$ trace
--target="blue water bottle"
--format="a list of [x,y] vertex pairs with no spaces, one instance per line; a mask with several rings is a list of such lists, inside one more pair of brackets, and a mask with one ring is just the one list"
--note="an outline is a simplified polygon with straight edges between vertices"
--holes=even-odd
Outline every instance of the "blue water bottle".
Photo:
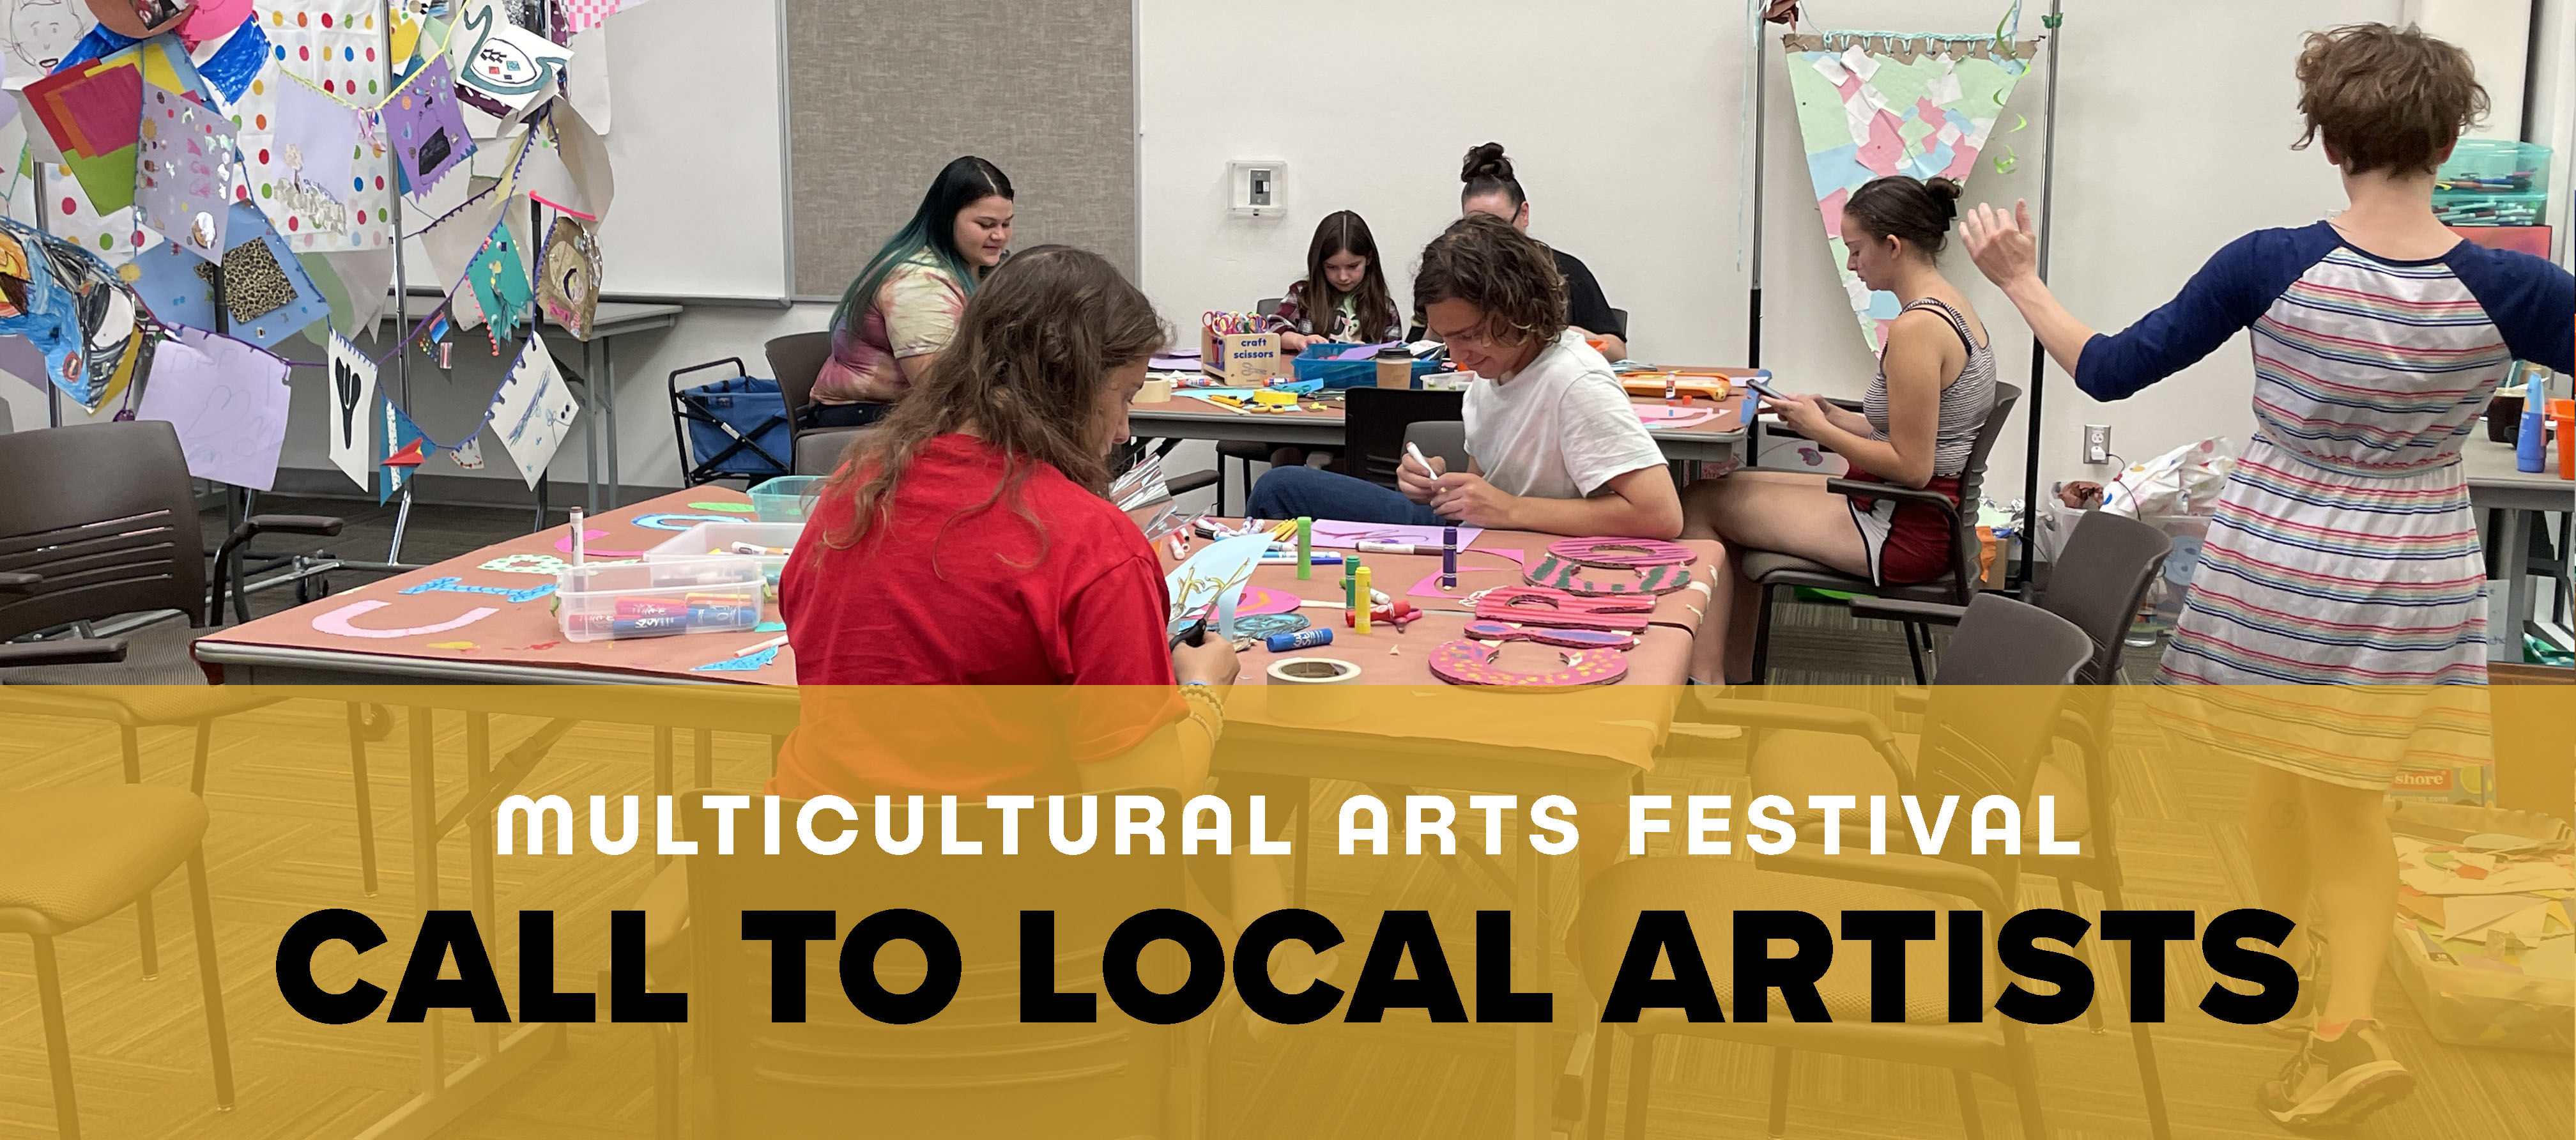
[[2546,436],[2545,399],[2527,399],[2520,423],[2516,449],[2516,464],[2518,472],[2537,473],[2544,470],[2546,455]]

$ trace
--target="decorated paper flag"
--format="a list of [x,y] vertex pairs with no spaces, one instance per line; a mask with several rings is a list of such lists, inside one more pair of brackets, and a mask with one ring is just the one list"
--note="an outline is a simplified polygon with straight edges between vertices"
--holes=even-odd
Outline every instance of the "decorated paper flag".
[[[1921,179],[1942,175],[1963,184],[1973,170],[2007,98],[2025,73],[2034,44],[2002,45],[1991,37],[1915,36],[1829,32],[1791,37],[1785,52],[1810,174],[1830,255],[1871,350],[1883,348],[1885,327],[1901,308],[1892,293],[1869,291],[1848,268],[1849,251],[1840,237],[1842,208],[1852,193],[1874,178],[1901,174]],[[1865,44],[1904,45],[1905,51],[1873,52]],[[1928,41],[1936,45],[1933,51],[1916,54],[1911,45]]]
[[533,330],[499,387],[487,415],[487,424],[514,460],[529,488],[535,489],[580,407],[560,375],[542,337]]
[[364,490],[371,483],[371,428],[378,366],[351,341],[336,332],[332,335],[328,351],[331,386],[326,404],[330,456],[334,465]]
[[428,439],[405,413],[389,399],[382,402],[387,457],[380,463],[387,477],[378,485],[380,505],[389,501],[407,482],[424,457]]
[[181,328],[175,340],[159,345],[152,357],[149,382],[135,414],[137,419],[166,421],[173,425],[192,476],[256,490],[272,489],[288,421],[288,365],[276,357],[238,341],[193,328]]

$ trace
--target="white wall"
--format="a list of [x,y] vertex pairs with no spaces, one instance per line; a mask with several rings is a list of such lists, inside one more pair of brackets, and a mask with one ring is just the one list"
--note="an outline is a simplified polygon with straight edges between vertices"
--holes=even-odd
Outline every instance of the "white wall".
[[[1583,257],[1631,319],[1640,358],[1699,363],[1740,362],[1746,349],[1746,275],[1739,259],[1747,32],[1742,4],[1647,0],[1610,9],[1519,0],[1498,3],[1309,1],[1290,22],[1266,6],[1139,0],[1142,285],[1181,329],[1203,308],[1248,307],[1297,276],[1313,222],[1336,208],[1360,210],[1400,271],[1456,209],[1455,156],[1490,137],[1508,144],[1534,200],[1534,233]],[[2052,281],[2071,310],[2111,331],[2165,302],[2214,250],[2250,228],[2309,224],[2344,205],[2337,178],[2318,152],[2287,149],[2301,131],[2291,68],[2305,30],[2402,16],[2403,0],[2188,0],[2150,5],[2078,0],[2065,6]],[[1854,396],[1873,369],[1825,253],[1773,26],[1763,32],[1769,53],[1764,362],[1796,387]],[[2089,400],[2051,367],[2040,456],[2043,482],[2111,474],[2079,463],[2080,424],[2112,424],[2114,450],[2133,460],[2209,435],[2250,433],[2247,349],[2242,339],[2145,394],[2110,406]],[[2022,158],[2009,175],[1983,164],[1969,184],[1970,201],[2038,198],[2046,67],[2017,90],[1997,137]],[[1998,5],[1960,0],[1839,0],[1824,12],[1836,27],[1976,32],[1992,30]],[[1234,218],[1223,211],[1224,161],[1243,155],[1286,159],[1289,214],[1280,220]],[[2030,342],[2016,315],[1954,250],[1949,269],[1991,324],[2004,376],[2027,386]],[[2027,423],[2019,415],[1993,459],[1997,498],[2018,498]],[[2031,127],[2001,134],[2022,113]],[[2022,31],[2040,32],[2035,5]]]

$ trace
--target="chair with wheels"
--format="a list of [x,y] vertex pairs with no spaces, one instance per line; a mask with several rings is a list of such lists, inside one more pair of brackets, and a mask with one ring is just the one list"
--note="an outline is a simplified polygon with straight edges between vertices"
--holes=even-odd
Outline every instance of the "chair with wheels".
[[[1866,850],[1866,828],[1846,814],[1843,855],[1822,855],[1822,819],[1799,817],[1800,843],[1788,852],[1748,862],[1725,856],[1659,856],[1617,864],[1589,883],[1575,928],[1590,991],[1607,995],[1642,913],[1684,910],[1706,961],[1730,962],[1736,911],[1920,911],[1940,905],[1925,894],[1961,901],[1983,914],[1983,1021],[1949,1021],[1947,952],[1909,953],[1904,1009],[1872,1010],[1872,966],[1862,954],[1838,953],[1816,988],[1829,1022],[1771,1020],[1747,1023],[1738,1015],[1731,970],[1717,971],[1716,996],[1729,1021],[1692,1022],[1678,1008],[1649,1008],[1633,1024],[1602,1024],[1594,1036],[1589,1135],[1605,1136],[1610,1052],[1619,1028],[1631,1039],[1625,1134],[1644,1136],[1654,1047],[1661,1035],[1697,1036],[1773,1047],[1769,1134],[1785,1135],[1791,1058],[1798,1052],[1819,1052],[1948,1068],[1971,1136],[1981,1134],[1973,1075],[1988,1075],[2014,1087],[2025,1136],[2045,1136],[2033,1053],[2021,1024],[1991,1013],[1999,975],[1987,937],[2016,912],[2021,858],[1991,846],[1979,856],[1955,835],[1940,854],[1851,854],[1854,844]],[[1858,710],[1749,700],[1730,702],[1720,720],[1772,730],[1754,763],[1755,786],[1789,757],[1848,752],[1906,793],[1929,797],[2007,795],[2032,819],[2046,752],[2070,683],[2092,654],[2090,637],[2063,618],[1994,594],[1973,598],[1930,694],[1925,731],[1910,744],[1873,715]],[[1819,794],[1867,794],[1869,788],[1806,782]]]
[[[1839,478],[1827,480],[1827,489],[1837,495],[1892,499],[1931,506],[1952,524],[1951,566],[1942,576],[1925,582],[1880,586],[1805,558],[1780,552],[1749,550],[1742,554],[1738,568],[1759,592],[1752,677],[1757,684],[1768,680],[1768,653],[1773,603],[1780,592],[1800,587],[1885,598],[1965,607],[1980,589],[1979,542],[1976,525],[1987,459],[2023,391],[2012,384],[1997,382],[1994,406],[1976,435],[1961,475],[1958,502],[1932,490]],[[1930,636],[1913,620],[1903,622],[1916,683],[1923,683],[1926,676],[1922,645]]]
[[66,1005],[55,942],[128,906],[145,904],[155,886],[184,863],[192,903],[199,976],[219,1111],[234,1108],[235,1093],[202,843],[207,812],[197,795],[162,786],[122,784],[0,793],[0,934],[25,934],[32,941],[38,994],[59,1138],[75,1140],[81,1135]]

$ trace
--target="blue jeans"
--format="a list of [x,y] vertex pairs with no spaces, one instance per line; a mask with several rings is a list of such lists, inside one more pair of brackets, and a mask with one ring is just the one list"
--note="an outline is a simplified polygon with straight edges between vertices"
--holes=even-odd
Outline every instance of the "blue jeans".
[[1246,512],[1250,518],[1280,520],[1308,517],[1340,521],[1384,524],[1443,525],[1448,522],[1426,505],[1416,504],[1398,491],[1346,475],[1300,466],[1273,468],[1258,480],[1247,499]]

